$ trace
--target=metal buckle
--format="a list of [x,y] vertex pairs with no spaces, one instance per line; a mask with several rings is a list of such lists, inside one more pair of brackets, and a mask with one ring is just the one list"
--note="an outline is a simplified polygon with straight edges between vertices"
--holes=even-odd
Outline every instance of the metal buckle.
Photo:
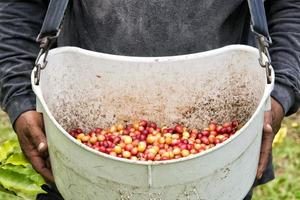
[[[60,33],[61,29],[57,29],[59,30],[54,34],[48,33],[50,34],[45,35],[44,33],[42,36],[41,32],[36,39],[36,42],[40,43],[41,45],[45,39],[46,38],[50,41],[56,40],[58,37]],[[46,36],[43,36],[44,35]]]
[[[256,31],[255,30],[251,24],[251,31],[256,35],[258,43],[259,53],[259,63],[261,66],[262,67],[266,69],[266,73],[267,83],[270,84],[272,79],[271,74],[271,69],[270,67],[271,63],[271,59],[268,48],[269,48],[269,45],[272,44],[272,39],[261,34]],[[267,60],[264,59],[263,54],[264,52],[265,56],[266,54]]]
[[[48,50],[45,51],[45,49],[41,48],[37,57],[37,59],[36,59],[34,68],[37,68],[35,69],[34,78],[34,83],[37,85],[39,85],[40,79],[41,70],[45,68],[47,64],[47,60]],[[39,60],[44,53],[45,53],[45,54],[42,64],[38,63]]]
[[[34,66],[35,70],[34,77],[34,83],[37,85],[39,85],[40,79],[41,70],[45,69],[45,68],[47,64],[47,58],[49,50],[54,41],[56,40],[60,32],[60,30],[53,36],[49,36],[41,37],[41,35],[39,34],[36,40],[39,44],[40,42],[40,50],[38,55],[35,61],[35,65]],[[44,54],[44,56],[42,64],[38,63],[40,59],[43,54]]]
[[[271,63],[271,59],[268,48],[271,43],[271,40],[266,38],[265,36],[261,35],[257,35],[259,51],[259,62],[262,67],[266,69],[266,73],[267,83],[270,84],[272,79],[271,74],[271,69],[270,67]],[[264,59],[263,54],[264,52],[265,56],[266,54],[267,60]]]

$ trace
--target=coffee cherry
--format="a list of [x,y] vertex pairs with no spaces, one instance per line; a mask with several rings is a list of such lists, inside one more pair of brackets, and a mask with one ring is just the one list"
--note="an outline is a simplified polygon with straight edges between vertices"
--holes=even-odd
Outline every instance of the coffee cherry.
[[147,121],[145,120],[141,120],[139,123],[140,126],[145,127],[147,126]]
[[144,142],[139,142],[138,147],[138,151],[140,152],[144,152],[146,148],[147,144]]
[[201,135],[204,136],[208,137],[210,133],[208,130],[205,130],[201,132]]
[[98,137],[94,136],[90,138],[89,141],[91,144],[95,144],[97,142],[97,138]]
[[110,133],[116,132],[117,131],[117,127],[115,125],[111,127],[109,131],[110,131]]
[[129,151],[124,151],[122,154],[123,157],[126,158],[130,158],[131,154]]
[[156,129],[157,128],[157,124],[153,122],[151,122],[150,125],[151,128]]
[[82,142],[86,142],[89,141],[90,137],[89,135],[86,135],[82,137],[81,140]]
[[156,161],[160,161],[162,159],[160,155],[158,154],[157,154],[154,159]]
[[231,124],[227,122],[223,124],[223,127],[226,128],[230,126],[231,126]]
[[208,145],[210,143],[207,137],[205,136],[204,135],[201,139],[201,142],[204,144]]
[[172,144],[172,140],[173,141],[171,137],[166,137],[165,142],[167,144]]
[[136,147],[134,147],[133,149],[132,147],[131,154],[135,156],[135,154],[136,156],[138,152],[138,148]]
[[211,130],[210,135],[215,136],[219,135],[218,134],[216,131],[212,131]]
[[124,128],[125,127],[121,124],[118,124],[116,127],[118,132],[122,131]]
[[147,160],[154,160],[155,156],[155,154],[149,153],[148,153],[146,157]]
[[214,143],[215,139],[215,136],[214,135],[210,135],[208,138],[209,143]]
[[184,148],[181,152],[182,157],[186,157],[189,156],[190,152],[187,150],[185,149]]
[[165,142],[165,138],[164,137],[160,137],[158,140],[159,144],[164,144]]
[[148,152],[153,154],[156,155],[157,154],[157,150],[154,148],[150,148]]
[[197,150],[193,149],[191,149],[190,152],[192,154],[196,154],[197,152]]
[[105,140],[107,138],[103,135],[98,135],[97,138],[99,142],[101,142]]
[[147,139],[146,140],[148,144],[153,144],[155,141],[156,139],[157,138],[152,135],[148,135]]
[[179,139],[180,137],[180,135],[178,134],[172,134],[172,139]]
[[190,136],[189,132],[185,131],[182,133],[182,138],[184,139],[188,139]]
[[175,129],[176,132],[181,134],[182,132],[183,134],[183,126],[179,125],[176,125],[174,129]]
[[234,120],[236,121],[232,121],[232,122],[231,124],[233,128],[239,127],[237,126],[239,125],[238,121]]
[[125,147],[126,152],[127,151],[131,151],[133,149],[133,145],[131,144],[127,144]]
[[117,145],[117,146],[114,147],[114,152],[118,154],[122,153],[122,148],[121,147]]
[[135,156],[131,156],[130,160],[131,158],[131,160],[135,160],[135,161],[139,159]]
[[131,144],[132,142],[132,137],[128,136],[124,136],[124,138],[123,139],[125,144]]
[[85,135],[84,133],[83,133],[81,133],[77,135],[77,138],[80,142],[82,139]]
[[134,129],[137,130],[139,129],[139,123],[134,123],[133,126]]
[[211,131],[215,131],[217,127],[215,123],[211,123],[209,126],[209,130]]
[[199,144],[195,144],[194,147],[197,151],[198,150],[201,148],[201,145]]

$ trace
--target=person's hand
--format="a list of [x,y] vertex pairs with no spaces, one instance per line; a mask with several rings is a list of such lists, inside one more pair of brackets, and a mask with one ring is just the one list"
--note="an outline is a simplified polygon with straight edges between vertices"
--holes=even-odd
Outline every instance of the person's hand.
[[270,155],[272,151],[272,145],[275,135],[278,131],[280,129],[281,123],[284,117],[284,112],[282,107],[281,104],[274,99],[272,97],[271,102],[271,110],[266,112],[265,111],[264,119],[264,123],[262,139],[260,155],[259,164],[258,166],[256,178],[259,179],[261,178],[266,168],[268,161]]
[[17,134],[21,148],[23,152],[36,171],[40,173],[45,179],[47,181],[54,182],[49,160],[48,153],[48,148],[46,138],[44,132],[44,126],[42,114],[35,111],[28,111],[21,114],[16,121],[14,125],[15,130]]

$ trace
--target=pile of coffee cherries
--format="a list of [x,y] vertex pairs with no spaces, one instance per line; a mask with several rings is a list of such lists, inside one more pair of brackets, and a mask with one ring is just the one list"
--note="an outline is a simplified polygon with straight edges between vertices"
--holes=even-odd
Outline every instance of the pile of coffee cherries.
[[218,145],[226,140],[236,133],[239,125],[238,121],[234,121],[222,124],[218,124],[215,122],[211,122],[204,130],[190,129],[179,124],[173,127],[158,127],[156,123],[145,120],[141,120],[137,123],[124,125],[122,124],[114,125],[108,129],[96,128],[85,134],[80,128],[68,132],[68,133],[80,142],[98,151],[121,158],[144,161],[158,161],[176,159],[199,153]]

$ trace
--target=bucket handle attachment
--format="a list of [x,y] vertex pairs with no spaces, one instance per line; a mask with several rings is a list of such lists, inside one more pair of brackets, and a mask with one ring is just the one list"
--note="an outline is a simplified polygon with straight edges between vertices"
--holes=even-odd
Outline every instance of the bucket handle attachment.
[[[270,84],[272,79],[271,70],[271,58],[269,52],[269,47],[272,42],[271,38],[269,34],[268,27],[265,10],[263,0],[248,0],[248,4],[250,12],[251,18],[251,29],[252,31],[256,36],[257,41],[259,50],[259,63],[261,67],[265,68],[266,72],[267,83]],[[266,60],[263,55],[264,53],[266,56]]]
[[[267,83],[270,84],[272,79],[271,72],[271,59],[268,48],[270,47],[268,46],[272,43],[270,38],[270,40],[266,39],[266,37],[262,36],[257,36],[258,43],[259,49],[259,62],[262,67],[265,68],[266,72]],[[266,55],[267,59],[266,61],[263,56],[263,52]]]
[[[59,32],[54,36],[48,36],[41,38],[40,39],[38,35],[37,41],[40,43],[40,50],[36,59],[34,67],[36,70],[34,73],[34,81],[35,85],[39,85],[40,79],[41,70],[45,69],[45,68],[47,64],[47,58],[50,48],[57,38],[59,34]],[[39,61],[43,54],[44,54],[43,60],[42,63],[39,63]]]
[[[40,79],[41,70],[45,68],[47,64],[47,59],[48,53],[51,47],[56,41],[59,35],[61,28],[62,23],[69,0],[50,0],[50,1],[45,17],[41,30],[36,40],[40,45],[40,50],[35,62],[34,68],[36,68],[34,75],[34,81],[35,85],[39,85]],[[44,54],[43,60],[41,64],[40,65],[39,61],[43,54]]]

